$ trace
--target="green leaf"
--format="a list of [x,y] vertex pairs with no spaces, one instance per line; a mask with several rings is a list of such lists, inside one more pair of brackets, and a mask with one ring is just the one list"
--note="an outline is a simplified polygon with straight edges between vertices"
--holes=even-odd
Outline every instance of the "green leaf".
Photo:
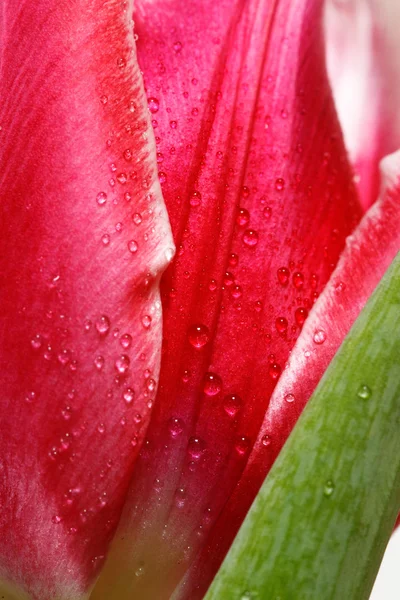
[[400,506],[400,253],[393,263],[356,322],[326,372],[263,485],[207,595],[206,600],[358,600],[368,598]]

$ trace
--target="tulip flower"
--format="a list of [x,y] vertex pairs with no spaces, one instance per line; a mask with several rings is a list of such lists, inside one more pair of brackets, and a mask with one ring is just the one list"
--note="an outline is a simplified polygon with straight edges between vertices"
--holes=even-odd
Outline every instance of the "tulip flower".
[[[380,198],[365,212],[377,190],[376,161],[399,146],[397,138],[377,144],[363,156],[363,144],[353,145],[351,159],[367,174],[356,187],[327,74],[321,1],[315,0],[201,0],[135,0],[134,4],[112,0],[37,0],[35,4],[4,0],[0,20],[2,102],[0,108],[1,260],[1,331],[0,590],[7,599],[45,600],[203,598],[264,479],[321,376],[400,247],[399,153],[385,158]],[[376,139],[382,140],[387,122],[375,110]],[[332,58],[331,75],[335,90],[335,66]]]

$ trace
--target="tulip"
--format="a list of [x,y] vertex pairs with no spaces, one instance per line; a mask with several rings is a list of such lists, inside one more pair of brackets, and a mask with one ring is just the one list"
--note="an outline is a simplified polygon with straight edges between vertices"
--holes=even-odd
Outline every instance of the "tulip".
[[[224,0],[203,2],[135,0],[133,18],[131,2],[91,0],[37,0],[35,5],[4,0],[0,19],[2,103],[0,107],[2,328],[0,350],[2,368],[0,518],[0,589],[7,599],[59,600],[144,598],[160,600],[171,597],[194,600],[204,595],[261,484],[326,367],[399,248],[399,153],[382,162],[384,177],[380,199],[364,214],[376,187],[375,174],[356,188],[326,71],[321,1]],[[375,172],[377,160],[393,147],[377,145],[363,162],[357,145],[350,158]]]

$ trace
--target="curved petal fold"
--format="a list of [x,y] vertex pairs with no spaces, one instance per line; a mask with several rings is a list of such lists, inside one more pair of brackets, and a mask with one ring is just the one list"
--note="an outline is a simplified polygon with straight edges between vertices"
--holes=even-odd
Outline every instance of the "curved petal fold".
[[133,37],[130,4],[117,1],[85,0],[81,2],[38,0],[34,3],[4,0],[0,14],[1,87],[0,124],[0,227],[1,318],[0,339],[1,386],[0,405],[0,589],[7,599],[63,600],[87,597],[119,518],[131,472],[148,423],[158,377],[161,348],[161,305],[159,295],[159,277],[173,255],[173,244],[157,174],[156,151]]
[[400,18],[400,4],[391,0],[351,0],[344,2],[333,0],[326,0],[325,22],[327,53],[327,64],[339,117],[343,128],[346,145],[355,168],[360,196],[363,205],[366,210],[378,197],[380,181],[379,174],[379,162],[384,156],[395,151],[400,145],[400,120],[398,116],[398,108],[400,101],[400,45],[398,33]]
[[[113,548],[92,597],[97,600],[115,596],[123,600],[136,595],[146,598],[168,599],[206,543],[244,471],[261,426],[273,392],[308,313],[336,265],[348,234],[355,228],[361,214],[325,70],[320,3],[310,0],[288,1],[231,0],[195,2],[139,0],[134,15],[139,57],[156,137],[160,175],[178,253],[163,280],[164,338],[160,384],[151,422]],[[177,597],[195,599],[208,586],[220,554],[205,577],[192,581]],[[227,539],[231,540],[245,514],[241,508],[231,519]]]
[[[382,160],[381,165],[382,191],[379,199],[366,214],[355,231],[347,238],[346,246],[328,283],[313,308],[271,398],[262,426],[243,475],[220,515],[211,535],[192,568],[181,585],[181,597],[198,598],[205,590],[203,582],[209,582],[219,567],[234,537],[235,530],[232,526],[239,516],[247,513],[262,481],[270,469],[303,409],[340,345],[394,258],[400,250],[400,150]],[[367,389],[360,392],[368,395],[371,391]]]

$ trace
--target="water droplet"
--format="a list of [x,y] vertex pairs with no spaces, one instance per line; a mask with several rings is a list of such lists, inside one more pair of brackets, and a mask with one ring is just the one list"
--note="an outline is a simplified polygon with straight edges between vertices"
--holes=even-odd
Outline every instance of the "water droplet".
[[324,494],[326,497],[330,497],[333,493],[334,489],[334,484],[332,480],[327,480],[324,486]]
[[242,407],[242,402],[241,397],[235,394],[231,394],[224,397],[223,407],[226,413],[232,418],[236,416]]
[[204,377],[203,390],[206,395],[211,397],[219,394],[222,388],[222,381],[220,377],[216,374],[211,372],[207,372]]
[[123,153],[123,157],[124,155],[125,160],[130,161],[131,161],[133,156],[132,153],[131,149],[127,148]]
[[170,123],[170,128],[172,129],[176,129],[177,127],[177,121],[175,120],[171,120]]
[[129,387],[127,387],[123,394],[123,398],[126,404],[129,406],[131,405],[134,399],[134,395],[135,395],[133,388]]
[[304,277],[302,273],[298,272],[294,273],[292,278],[293,284],[294,285],[296,289],[300,289],[303,287],[304,283]]
[[149,392],[151,392],[155,391],[156,387],[156,381],[152,378],[148,378],[146,382],[146,387]]
[[271,217],[272,211],[271,207],[268,206],[263,208],[263,214],[266,219],[269,219]]
[[286,286],[288,283],[290,274],[288,269],[286,267],[282,267],[277,270],[277,277],[279,282],[282,286]]
[[104,336],[108,334],[110,327],[110,322],[109,318],[105,315],[102,315],[96,322],[96,329],[98,333],[102,336]]
[[104,192],[99,192],[97,195],[96,199],[97,203],[99,206],[103,206],[107,201],[107,194]]
[[104,246],[108,246],[110,243],[110,235],[106,233],[104,233],[101,239],[102,243]]
[[159,109],[159,102],[157,98],[151,97],[152,98],[148,98],[148,104],[150,112],[153,114],[157,113]]
[[122,172],[116,176],[117,182],[123,185],[127,182],[127,177],[126,173]]
[[103,434],[104,433],[106,428],[105,427],[104,423],[100,423],[97,428],[98,432],[101,434]]
[[285,401],[289,403],[290,403],[294,402],[295,398],[295,396],[291,393],[289,393],[285,395]]
[[229,256],[229,265],[233,267],[237,266],[239,258],[237,254],[233,253]]
[[186,496],[185,490],[182,488],[178,488],[175,493],[175,502],[177,507],[179,508],[183,508],[184,504],[185,504]]
[[28,391],[25,396],[25,401],[29,403],[30,403],[34,402],[37,398],[37,394],[36,392],[31,390],[32,391]]
[[129,334],[123,334],[120,339],[120,343],[123,348],[126,349],[130,348],[130,347],[132,343],[132,336]]
[[192,459],[196,461],[200,459],[205,449],[205,445],[204,443],[200,438],[192,436],[189,440],[188,445],[188,452]]
[[127,245],[129,250],[132,254],[136,253],[138,249],[138,245],[136,241],[134,240],[130,240]]
[[178,41],[173,44],[174,51],[177,53],[181,52],[182,48],[182,43],[179,41]]
[[120,355],[115,362],[115,367],[118,373],[123,374],[125,374],[129,368],[130,364],[130,360],[128,356],[126,355]]
[[172,437],[176,438],[177,437],[182,433],[183,429],[183,421],[180,419],[176,417],[171,417],[168,423],[168,428],[170,433]]
[[54,524],[58,524],[62,522],[62,517],[58,515],[54,515],[52,518],[52,521]]
[[267,447],[271,444],[271,440],[269,435],[264,435],[263,437],[262,435],[261,441],[263,445],[263,446]]
[[269,370],[269,376],[274,380],[278,379],[280,375],[282,370],[280,365],[276,363],[274,363],[270,365]]
[[142,324],[145,329],[149,329],[151,325],[152,321],[152,319],[150,315],[144,315],[142,318]]
[[288,322],[286,318],[284,317],[278,317],[276,320],[275,325],[278,332],[282,334],[285,333],[286,333],[288,326]]
[[360,386],[357,393],[358,397],[362,398],[363,399],[369,399],[371,395],[371,389],[366,385],[364,384]]
[[258,244],[259,236],[257,231],[248,229],[244,232],[243,236],[243,240],[244,244],[248,247],[254,247]]
[[239,436],[236,440],[235,445],[235,447],[234,445],[236,451],[239,455],[243,455],[247,453],[250,447],[250,440],[248,437],[244,436]]
[[231,294],[233,298],[238,299],[241,297],[243,292],[241,286],[239,285],[233,285],[231,289]]
[[142,215],[139,213],[134,213],[133,218],[133,220],[134,224],[138,226],[139,225],[142,223]]
[[119,57],[117,60],[117,64],[120,69],[121,69],[125,68],[126,64],[126,60],[122,57]]
[[314,343],[318,344],[319,345],[324,343],[327,337],[325,331],[321,329],[319,329],[314,332],[313,339]]
[[304,323],[308,315],[308,310],[305,308],[301,307],[296,309],[295,314],[295,319],[297,324],[301,327]]
[[188,337],[190,343],[194,348],[199,349],[203,348],[209,340],[209,328],[202,324],[194,324],[189,328]]
[[105,104],[106,106],[108,102],[108,98],[107,95],[102,95],[100,98],[101,103],[105,106]]
[[240,208],[239,207],[237,216],[236,221],[239,226],[245,226],[249,223],[250,217],[248,210],[244,208]]
[[71,355],[70,351],[68,349],[64,349],[58,353],[57,358],[58,362],[63,366],[65,366],[69,363]]
[[202,197],[200,192],[196,190],[194,190],[191,195],[190,198],[189,202],[192,207],[196,207],[200,205]]
[[245,199],[249,197],[250,193],[250,191],[248,187],[246,186],[242,186],[242,195]]
[[277,191],[281,191],[283,190],[285,186],[285,182],[283,178],[277,178],[275,182],[275,188]]
[[224,279],[223,281],[225,286],[228,287],[232,286],[234,284],[235,280],[233,274],[227,271],[224,275]]
[[41,348],[43,341],[43,339],[41,335],[40,334],[36,334],[31,340],[31,345],[34,350],[38,350]]

